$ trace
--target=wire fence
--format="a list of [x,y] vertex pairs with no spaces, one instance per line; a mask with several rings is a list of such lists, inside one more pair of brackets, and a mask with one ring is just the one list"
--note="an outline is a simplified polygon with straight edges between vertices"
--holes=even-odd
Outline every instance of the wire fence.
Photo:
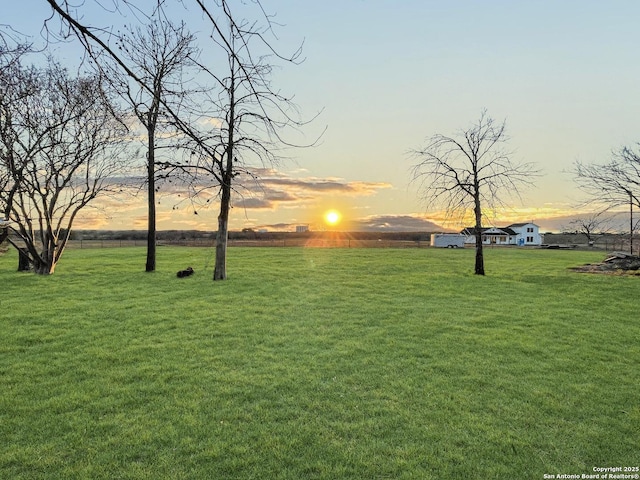
[[[287,239],[238,240],[233,238],[228,240],[228,247],[296,247],[319,248],[421,248],[430,246],[428,241],[391,240],[328,239],[315,239],[291,238]],[[109,248],[140,247],[148,245],[146,240],[116,240],[107,239],[103,240],[70,240],[67,244],[67,248],[76,249]],[[215,247],[215,240],[207,239],[182,239],[182,240],[157,241],[157,246],[207,247],[211,248]]]
[[[390,238],[367,239],[350,238],[346,236],[337,238],[307,238],[301,237],[245,239],[239,239],[229,238],[228,247],[296,247],[319,248],[425,248],[430,247],[430,241],[425,238],[413,240]],[[629,237],[613,235],[600,237],[592,245],[581,239],[554,235],[549,237],[550,242],[544,242],[557,247],[609,251],[619,251],[628,252],[630,248]],[[68,241],[66,248],[73,249],[87,249],[141,247],[146,247],[147,243],[146,239],[82,239]],[[162,239],[157,242],[158,247],[167,246],[198,247],[215,248],[215,239],[209,238],[188,238],[186,239]],[[636,235],[633,241],[634,253],[640,254],[640,238]],[[486,245],[485,248],[514,248],[514,246],[502,246]],[[467,244],[465,248],[473,248],[473,244]]]

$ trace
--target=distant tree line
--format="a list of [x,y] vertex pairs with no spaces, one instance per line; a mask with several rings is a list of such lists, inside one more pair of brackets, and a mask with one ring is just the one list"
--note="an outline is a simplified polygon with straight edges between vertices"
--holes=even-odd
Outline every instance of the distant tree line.
[[[231,231],[229,233],[229,240],[265,240],[308,239],[331,238],[376,241],[374,240],[397,241],[430,242],[430,232],[312,232],[280,232],[276,231],[260,232],[252,230]],[[121,231],[103,230],[75,230],[70,233],[70,240],[113,240],[146,241],[146,231],[138,230],[125,230]],[[216,231],[186,230],[160,230],[156,233],[159,244],[163,241],[198,240],[216,239]]]

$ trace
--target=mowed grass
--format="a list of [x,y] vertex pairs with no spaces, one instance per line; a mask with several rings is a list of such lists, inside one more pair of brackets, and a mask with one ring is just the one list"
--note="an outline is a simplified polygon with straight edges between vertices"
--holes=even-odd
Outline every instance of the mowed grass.
[[[0,257],[0,479],[540,479],[545,474],[590,474],[593,467],[636,465],[640,462],[640,325],[638,307],[640,277],[576,274],[567,267],[603,259],[603,253],[504,249],[486,250],[487,278],[473,276],[473,250],[434,249],[368,249],[234,248],[229,251],[229,280],[211,282],[212,250],[161,247],[157,273],[143,273],[145,252],[142,248],[68,251],[53,277],[16,273],[17,258],[13,252]],[[193,277],[177,280],[175,272],[190,265],[197,271]]]

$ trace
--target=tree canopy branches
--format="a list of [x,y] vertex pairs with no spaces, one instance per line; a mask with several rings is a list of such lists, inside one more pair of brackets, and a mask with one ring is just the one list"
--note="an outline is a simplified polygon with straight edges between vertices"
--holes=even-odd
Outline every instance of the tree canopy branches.
[[462,130],[455,136],[436,134],[429,138],[425,147],[412,151],[418,162],[412,167],[412,178],[419,183],[424,202],[431,208],[444,207],[448,216],[463,215],[475,207],[475,196],[482,200],[482,209],[493,209],[506,205],[506,200],[519,196],[521,185],[532,185],[536,171],[532,163],[517,163],[512,160],[512,152],[506,148],[509,139],[506,133],[506,122],[497,122],[483,110],[478,121],[468,129]]
[[120,154],[126,137],[126,131],[116,107],[105,91],[99,76],[71,78],[67,71],[51,59],[45,68],[27,67],[18,62],[0,70],[0,203],[14,233],[22,244],[11,241],[16,247],[27,251],[37,273],[52,273],[64,250],[72,226],[77,214],[98,196],[116,190],[115,179],[123,173]]
[[425,147],[413,152],[418,161],[413,168],[413,180],[419,182],[424,201],[430,208],[443,207],[449,217],[458,213],[462,219],[471,209],[475,220],[476,244],[476,257],[475,274],[484,275],[484,263],[482,251],[482,230],[485,211],[505,204],[505,200],[519,195],[519,189],[524,185],[530,185],[537,173],[531,163],[516,163],[511,159],[512,153],[506,149],[507,138],[505,121],[498,123],[483,110],[478,121],[467,129],[461,131],[455,136],[436,134],[429,139]]
[[627,205],[631,202],[640,208],[640,144],[636,144],[635,148],[625,146],[613,152],[611,161],[604,164],[589,164],[581,162],[575,162],[573,170],[574,177],[580,189],[586,193],[590,201],[604,204],[609,208]]

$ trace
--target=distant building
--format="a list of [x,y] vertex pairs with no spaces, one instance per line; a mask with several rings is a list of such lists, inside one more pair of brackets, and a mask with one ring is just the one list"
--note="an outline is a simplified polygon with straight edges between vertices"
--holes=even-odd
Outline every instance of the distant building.
[[300,225],[296,226],[296,233],[301,233],[308,232],[309,230],[309,226],[307,225]]
[[[542,237],[539,231],[539,226],[533,223],[517,223],[504,227],[492,227],[482,228],[482,241],[483,245],[504,245],[527,246],[538,246],[542,244]],[[467,227],[460,233],[466,236],[465,244],[476,244],[476,231],[475,227]]]

